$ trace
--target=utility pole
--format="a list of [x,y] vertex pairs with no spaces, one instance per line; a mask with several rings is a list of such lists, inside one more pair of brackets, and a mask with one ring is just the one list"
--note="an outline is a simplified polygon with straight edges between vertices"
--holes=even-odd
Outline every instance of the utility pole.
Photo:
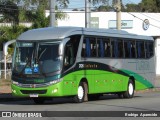
[[56,25],[55,12],[55,0],[50,0],[50,25],[51,27],[55,27]]
[[90,28],[90,24],[91,10],[91,0],[85,0],[85,28]]
[[116,15],[117,23],[116,21],[117,25],[117,29],[120,30],[121,30],[121,0],[116,0],[115,8],[116,10]]

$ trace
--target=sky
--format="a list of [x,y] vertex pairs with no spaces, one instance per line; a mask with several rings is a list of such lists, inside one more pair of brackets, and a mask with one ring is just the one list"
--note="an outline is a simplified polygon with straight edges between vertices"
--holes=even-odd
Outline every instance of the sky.
[[[83,9],[85,5],[85,0],[69,0],[70,2],[70,3],[68,7],[70,9],[78,8],[79,9]],[[124,4],[129,3],[133,3],[137,4],[142,1],[140,0],[122,0]],[[113,0],[109,0],[111,1]]]

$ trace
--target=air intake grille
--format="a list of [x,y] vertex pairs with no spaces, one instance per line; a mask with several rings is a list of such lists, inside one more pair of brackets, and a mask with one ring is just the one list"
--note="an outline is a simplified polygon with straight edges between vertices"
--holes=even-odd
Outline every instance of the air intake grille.
[[48,91],[46,90],[22,90],[20,91],[24,94],[44,94]]

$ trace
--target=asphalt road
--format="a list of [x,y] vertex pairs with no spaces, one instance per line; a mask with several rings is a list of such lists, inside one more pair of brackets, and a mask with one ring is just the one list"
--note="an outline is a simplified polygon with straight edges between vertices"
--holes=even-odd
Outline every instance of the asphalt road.
[[[49,111],[127,111],[125,112],[134,111],[160,111],[160,92],[150,92],[148,93],[139,93],[135,94],[135,97],[131,99],[120,99],[116,96],[110,95],[106,95],[102,97],[98,100],[85,102],[84,103],[76,104],[78,103],[73,103],[72,99],[68,98],[57,98],[52,101],[46,101],[45,104],[41,105],[38,105],[34,104],[34,102],[30,100],[24,101],[3,102],[0,103],[0,111],[46,111],[44,112]],[[90,119],[97,120],[98,119],[96,117],[85,117],[86,120]],[[72,120],[72,118],[65,118],[65,120]],[[98,120],[104,119],[103,117],[99,117]],[[120,119],[116,117],[113,118],[113,120],[118,119]],[[150,120],[152,118],[146,118],[145,119]],[[54,120],[59,119],[61,118],[54,118]],[[131,119],[131,120],[135,118],[133,117],[129,118]],[[127,119],[123,117],[122,117],[121,119]],[[160,118],[154,118],[154,120],[158,119]],[[47,120],[52,118],[46,118]],[[79,120],[81,118],[75,118]],[[144,118],[137,118],[140,119],[144,119]]]

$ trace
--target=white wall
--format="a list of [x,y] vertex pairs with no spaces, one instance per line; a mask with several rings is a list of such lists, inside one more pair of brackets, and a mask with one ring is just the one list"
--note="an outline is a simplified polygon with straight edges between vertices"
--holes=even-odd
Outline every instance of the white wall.
[[[19,25],[26,26],[27,27],[31,27],[32,25],[32,23],[26,23],[28,22],[24,23],[19,23]],[[0,23],[0,26],[12,26],[12,23]]]
[[66,12],[67,16],[64,20],[58,20],[60,19],[57,20],[58,26],[72,26],[81,27],[85,27],[85,14],[81,12],[76,11],[78,12],[76,12],[72,11],[71,13],[67,13]]
[[160,38],[159,38],[157,39],[156,40],[156,47],[155,45],[156,49],[155,48],[156,55],[156,74],[159,75],[160,75]]
[[[160,13],[128,13],[122,12],[121,17],[122,20],[133,20],[133,28],[129,29],[121,29],[127,31],[129,31],[128,32],[142,35],[155,36],[159,36],[160,34]],[[58,26],[70,26],[85,27],[85,14],[81,11],[68,11],[67,14],[68,16],[69,17],[64,20],[58,20]],[[91,12],[91,17],[99,17],[99,28],[108,28],[108,24],[109,20],[116,20],[116,13],[114,12],[93,12],[92,14]],[[144,30],[142,26],[143,22],[144,19],[148,19],[150,23],[148,30]],[[134,16],[130,15],[133,14]],[[135,16],[137,17],[134,17]]]

